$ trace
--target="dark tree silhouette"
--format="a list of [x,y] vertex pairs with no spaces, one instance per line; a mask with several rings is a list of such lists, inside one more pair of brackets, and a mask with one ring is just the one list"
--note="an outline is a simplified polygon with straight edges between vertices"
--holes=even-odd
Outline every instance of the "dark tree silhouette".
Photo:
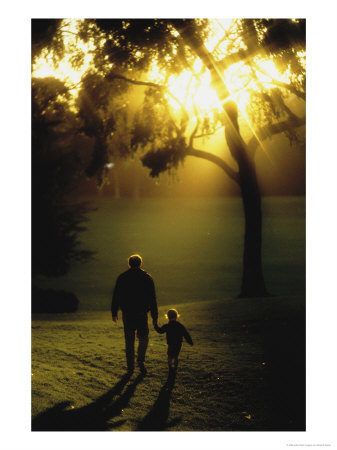
[[83,224],[87,219],[86,215],[90,208],[86,204],[76,201],[71,196],[82,176],[83,168],[81,164],[81,153],[88,144],[83,137],[76,135],[73,130],[78,128],[76,117],[67,107],[63,100],[55,101],[57,97],[67,95],[67,89],[61,81],[53,79],[34,79],[32,88],[32,272],[33,280],[38,274],[49,277],[62,275],[68,272],[71,263],[76,260],[84,262],[92,256],[92,252],[81,249],[78,236],[85,228]]

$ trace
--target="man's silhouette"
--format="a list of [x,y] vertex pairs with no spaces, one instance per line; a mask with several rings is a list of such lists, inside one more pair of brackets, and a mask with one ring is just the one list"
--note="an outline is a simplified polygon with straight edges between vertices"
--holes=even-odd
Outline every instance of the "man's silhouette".
[[142,373],[146,372],[144,361],[149,338],[148,317],[147,315],[150,310],[154,325],[157,323],[158,313],[154,283],[150,275],[141,268],[142,264],[142,258],[138,255],[131,255],[128,260],[129,266],[129,270],[121,274],[117,279],[113,294],[111,307],[112,319],[115,323],[118,319],[118,310],[121,309],[124,327],[127,367],[130,374],[134,369],[135,349],[134,351],[136,330],[139,341],[137,363]]

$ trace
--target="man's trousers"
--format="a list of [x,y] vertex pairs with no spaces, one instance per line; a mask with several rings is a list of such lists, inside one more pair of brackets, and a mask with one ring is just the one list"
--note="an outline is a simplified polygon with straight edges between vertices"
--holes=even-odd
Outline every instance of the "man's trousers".
[[125,347],[127,364],[128,370],[134,370],[135,348],[135,337],[137,332],[137,337],[139,341],[138,345],[137,360],[137,364],[143,364],[145,360],[145,357],[149,339],[149,335],[148,320],[147,313],[136,314],[132,314],[134,315],[123,313],[124,332],[125,338]]

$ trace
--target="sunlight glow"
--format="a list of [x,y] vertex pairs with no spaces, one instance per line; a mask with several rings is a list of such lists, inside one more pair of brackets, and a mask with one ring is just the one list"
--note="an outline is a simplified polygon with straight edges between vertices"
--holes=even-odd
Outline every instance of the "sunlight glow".
[[304,66],[305,66],[306,60],[306,52],[304,51],[300,51],[302,52],[297,52],[297,55],[300,59],[300,63]]
[[[63,41],[65,48],[65,54],[62,60],[57,64],[54,63],[54,55],[52,50],[44,49],[41,54],[34,62],[32,70],[32,77],[38,78],[53,77],[62,81],[68,86],[73,87],[70,92],[76,98],[80,87],[75,86],[79,83],[82,77],[90,68],[94,68],[92,62],[93,60],[95,47],[92,41],[85,42],[77,36],[78,31],[78,27],[81,21],[77,19],[63,20],[62,26],[63,30]],[[82,64],[75,68],[72,63],[74,56],[83,56]]]
[[217,19],[211,21],[211,26],[212,32],[208,39],[205,43],[206,48],[211,52],[213,51],[215,47],[218,43],[223,37],[228,29],[229,29],[233,22],[233,19]]
[[[173,95],[179,99],[183,100],[187,93],[188,93],[189,87],[190,82],[191,84],[192,78],[192,74],[189,70],[185,70],[177,77],[173,75],[169,78],[168,82],[169,90]],[[172,106],[174,106],[176,102],[173,101]],[[188,105],[185,104],[185,107],[191,106],[190,104]]]
[[265,74],[261,73],[259,76],[259,81],[262,82],[266,81],[267,83],[271,78],[275,79],[279,79],[280,77],[279,71],[277,69],[273,61],[271,60],[263,60],[265,61],[260,61],[258,65],[262,69]]
[[[183,103],[186,110],[192,112],[196,107],[199,112],[210,110],[216,108],[221,109],[221,104],[214,90],[211,86],[210,73],[205,71],[197,80],[193,75],[191,71],[185,70],[178,77],[174,76],[171,76],[168,81],[168,91]],[[177,101],[169,95],[166,95],[167,99],[175,111],[178,111],[181,107]]]
[[155,59],[152,61],[151,68],[147,74],[149,81],[157,83],[163,83],[165,79],[165,75],[166,75],[160,68],[156,59]]
[[[289,73],[280,74],[272,60],[261,60],[256,63],[259,70],[256,71],[256,79],[252,79],[250,67],[242,62],[231,65],[223,74],[223,78],[227,88],[230,93],[230,98],[236,102],[240,111],[244,113],[248,104],[249,104],[251,92],[261,90],[262,86],[269,87],[272,80],[282,81],[286,83],[289,82]],[[221,110],[221,103],[211,85],[211,79],[209,70],[201,73],[202,64],[199,57],[194,64],[193,68],[197,75],[196,79],[190,71],[186,70],[177,77],[172,75],[168,81],[168,90],[183,103],[186,110],[192,111],[195,104],[199,111],[206,111],[216,108]],[[180,108],[179,104],[171,97],[167,96],[172,107],[176,110]]]
[[197,87],[194,99],[198,107],[203,110],[208,109],[216,108],[221,109],[221,103],[216,94],[215,90],[211,86],[211,77],[209,72],[207,70],[200,78],[200,83],[199,87]]
[[[79,93],[81,77],[89,70],[97,71],[93,63],[95,48],[93,41],[84,42],[78,35],[79,27],[81,20],[75,19],[68,19],[62,21],[62,37],[65,49],[64,56],[61,61],[57,62],[53,50],[44,49],[33,64],[32,76],[38,78],[53,77],[62,81],[69,87],[71,96],[70,105],[74,109],[74,101]],[[174,112],[178,113],[182,106],[189,112],[195,112],[209,114],[215,109],[221,110],[221,104],[211,84],[210,72],[205,69],[201,60],[197,57],[191,69],[186,69],[178,75],[171,75],[159,68],[157,60],[153,60],[151,69],[143,79],[149,81],[155,82],[162,85],[166,84],[171,95],[166,96]],[[236,102],[243,116],[246,117],[246,108],[249,102],[252,91],[259,91],[263,88],[269,88],[273,80],[289,83],[291,75],[289,71],[282,74],[278,71],[272,59],[263,59],[254,60],[255,68],[254,77],[250,66],[243,61],[229,66],[221,75],[230,94],[230,98]],[[217,58],[221,59],[221,53],[226,47],[225,41],[226,35],[231,27],[231,33],[235,33],[235,25],[232,19],[210,20],[211,33],[205,44],[209,51],[213,51],[217,46]],[[138,50],[134,55],[140,58],[143,54]],[[80,61],[76,67],[71,63],[75,60]],[[100,47],[104,44],[105,38],[98,43]],[[305,60],[305,52],[300,57]]]
[[[290,75],[289,71],[282,74],[278,71],[275,64],[272,59],[265,59],[259,58],[254,61],[256,68],[253,78],[251,68],[246,62],[241,62],[233,64],[222,73],[223,79],[230,94],[230,98],[236,102],[241,113],[246,117],[246,108],[249,103],[252,91],[259,91],[263,88],[269,88],[273,80],[280,81],[286,83],[290,83]],[[210,74],[208,70],[204,70],[202,62],[199,58],[196,58],[193,67],[190,71],[186,70],[178,76],[171,76],[168,81],[168,90],[183,103],[186,110],[191,111],[196,104],[199,112],[207,112],[214,108],[221,109],[221,105],[215,92],[211,85]],[[205,45],[210,52],[220,43],[222,43],[228,31],[233,25],[233,19],[211,20],[211,33]],[[172,97],[167,96],[171,105],[175,111],[179,110],[180,106]]]

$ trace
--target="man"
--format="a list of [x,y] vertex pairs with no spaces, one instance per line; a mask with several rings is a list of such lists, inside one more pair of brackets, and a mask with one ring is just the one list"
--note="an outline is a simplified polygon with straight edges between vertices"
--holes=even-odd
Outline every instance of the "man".
[[134,348],[135,344],[135,335],[137,330],[137,338],[139,339],[137,359],[138,366],[143,374],[147,373],[144,363],[149,338],[148,317],[147,315],[150,310],[154,325],[158,319],[158,311],[154,283],[150,275],[141,268],[142,264],[142,259],[140,255],[131,255],[128,261],[130,269],[118,276],[113,294],[111,308],[112,318],[113,322],[117,322],[118,318],[118,310],[121,309],[124,328],[127,367],[130,374],[134,371],[134,366],[135,352]]

